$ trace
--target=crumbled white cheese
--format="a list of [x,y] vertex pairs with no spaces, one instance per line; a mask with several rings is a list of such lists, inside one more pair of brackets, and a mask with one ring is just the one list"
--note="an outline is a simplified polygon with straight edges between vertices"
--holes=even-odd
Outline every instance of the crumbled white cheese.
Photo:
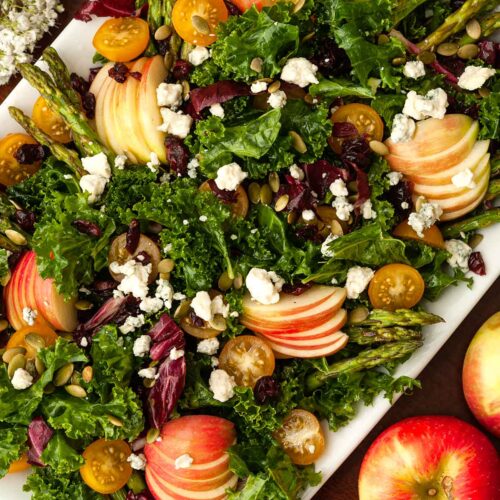
[[348,195],[348,190],[345,183],[342,179],[336,179],[335,181],[330,184],[329,189],[333,195],[334,196],[339,197],[344,197]]
[[416,129],[416,125],[413,119],[401,113],[399,113],[394,116],[390,139],[395,143],[401,143],[410,141],[413,137]]
[[183,454],[175,459],[174,466],[176,470],[181,469],[185,469],[190,468],[193,462],[193,458],[188,454]]
[[149,368],[144,368],[138,371],[138,375],[142,378],[153,379],[157,378],[156,371],[157,373],[157,371],[156,367],[147,367]]
[[251,92],[255,94],[266,91],[268,87],[268,84],[264,81],[258,81],[251,84]]
[[217,103],[210,106],[209,110],[212,115],[220,118],[223,119],[225,115],[224,109],[221,104]]
[[108,162],[106,155],[102,152],[101,153],[88,157],[83,157],[81,160],[84,170],[90,174],[94,175],[98,175],[104,178],[109,180],[111,176],[111,168]]
[[224,303],[222,295],[216,295],[212,300],[211,307],[213,315],[221,315],[225,318],[227,318],[229,313],[229,305]]
[[110,270],[116,274],[123,274],[124,276],[116,289],[126,294],[132,293],[134,297],[143,299],[147,297],[148,293],[148,279],[152,269],[152,265],[150,264],[144,265],[134,259],[132,259],[121,265],[117,261],[110,263]]
[[163,124],[158,127],[158,130],[173,135],[182,139],[186,138],[190,131],[193,121],[192,117],[181,112],[175,112],[168,108],[161,108],[160,111],[163,120]]
[[295,164],[294,164],[289,167],[289,169],[290,175],[295,179],[299,180],[303,180],[305,175],[303,170]]
[[119,154],[118,156],[117,154],[114,160],[114,165],[117,170],[122,170],[126,167],[125,166],[127,159],[127,157],[128,156]]
[[332,203],[332,207],[336,210],[336,214],[339,220],[345,221],[349,220],[350,214],[354,209],[354,205],[350,204],[345,196],[337,196]]
[[443,212],[439,204],[435,202],[424,202],[418,212],[414,212],[409,215],[408,224],[410,225],[420,238],[423,238],[423,231],[430,228],[437,221],[438,221]]
[[175,292],[173,295],[173,300],[176,300],[181,301],[185,299],[186,299],[186,295],[180,292]]
[[416,79],[423,77],[426,73],[424,63],[421,61],[418,60],[414,61],[408,61],[403,68],[403,73],[407,78]]
[[161,278],[156,281],[157,287],[155,293],[155,297],[163,300],[165,308],[170,309],[172,306],[172,302],[174,294],[174,290],[168,280],[162,279]]
[[247,178],[248,174],[241,169],[240,165],[234,162],[233,163],[227,164],[221,167],[217,171],[217,176],[215,182],[218,188],[224,190],[232,191],[236,190],[242,181]]
[[306,221],[311,221],[315,219],[315,213],[313,210],[307,209],[309,210],[303,210],[301,215],[303,220]]
[[205,47],[197,46],[189,53],[188,58],[189,62],[194,66],[198,66],[210,58],[210,54],[209,50]]
[[226,318],[229,312],[229,305],[224,304],[222,296],[218,295],[212,300],[207,291],[199,291],[191,301],[191,307],[197,316],[206,321],[212,321],[215,315],[219,314]]
[[295,84],[303,88],[311,84],[317,84],[318,82],[316,75],[318,67],[305,58],[301,57],[296,58],[292,58],[287,61],[281,72],[281,79],[284,81]]
[[127,334],[132,332],[144,325],[145,321],[144,315],[140,314],[137,316],[131,316],[127,317],[125,321],[119,328],[120,332],[124,334]]
[[199,342],[197,346],[197,352],[208,355],[212,355],[216,354],[218,350],[220,345],[219,340],[215,337],[211,338],[205,339]]
[[401,203],[401,207],[404,211],[405,210],[409,208],[409,203],[404,201],[404,202]]
[[219,367],[219,361],[217,357],[213,356],[211,358],[211,367],[216,368],[218,365]]
[[179,359],[183,357],[185,353],[184,350],[181,349],[177,349],[174,345],[171,350],[169,354],[170,361],[171,360],[175,360]]
[[134,356],[139,357],[143,357],[149,352],[151,345],[151,337],[148,335],[141,335],[134,341],[133,348],[133,352]]
[[230,237],[230,239],[234,241],[238,239],[238,236],[235,234],[231,234]]
[[461,188],[465,187],[466,188],[472,189],[476,187],[476,184],[474,180],[474,173],[468,168],[452,176],[452,182],[456,187]]
[[231,313],[230,311],[229,317],[235,318],[239,317],[239,312],[237,311],[232,311]]
[[366,200],[361,206],[361,213],[363,218],[366,219],[375,219],[377,215],[375,211],[373,209],[371,200]]
[[140,302],[139,306],[141,310],[148,314],[153,314],[159,311],[164,307],[164,303],[161,298],[153,297],[146,297]]
[[15,371],[11,380],[12,386],[17,390],[23,390],[31,386],[33,382],[33,378],[31,374],[26,370],[22,368],[17,368]]
[[169,107],[174,110],[182,104],[183,89],[181,84],[177,84],[169,83],[162,82],[156,89],[157,101],[158,106],[164,106]]
[[158,166],[161,164],[160,163],[158,156],[156,152],[150,152],[150,161],[146,164],[150,171],[154,172],[155,174],[158,170]]
[[287,97],[285,92],[281,90],[279,90],[275,92],[270,94],[267,100],[268,104],[272,107],[271,108],[277,109],[278,108],[282,108],[286,105],[287,101]]
[[187,167],[187,171],[188,177],[192,178],[193,179],[197,178],[197,171],[199,167],[199,163],[198,159],[194,158],[193,158],[188,162]]
[[488,68],[484,67],[470,65],[466,67],[464,71],[460,76],[458,80],[458,86],[464,89],[472,91],[481,88],[488,79],[496,74],[495,69]]
[[80,179],[79,184],[83,192],[89,193],[88,201],[90,205],[99,200],[105,188],[107,183],[107,179],[99,175],[83,175]]
[[33,326],[35,323],[35,321],[38,316],[38,311],[34,309],[32,309],[28,307],[23,307],[22,311],[22,315],[23,319],[29,326]]
[[251,295],[252,299],[262,304],[274,304],[280,301],[280,297],[279,293],[284,285],[284,280],[273,271],[269,272],[263,269],[256,268],[252,268],[246,277],[245,284]]
[[449,265],[456,268],[460,268],[465,271],[469,270],[468,261],[470,256],[472,252],[472,248],[464,242],[460,240],[453,239],[445,241],[445,246],[447,251],[451,254],[447,261]]
[[422,96],[413,91],[408,92],[402,113],[417,120],[422,120],[429,117],[441,119],[445,116],[448,100],[446,92],[440,88],[430,90],[425,96]]
[[361,293],[365,290],[374,275],[374,271],[367,267],[354,266],[350,268],[347,274],[347,278],[345,286],[347,293],[347,298],[352,299],[357,299]]
[[130,463],[131,468],[137,470],[145,470],[146,464],[146,458],[144,454],[140,453],[141,454],[135,454],[133,453],[127,457],[127,462]]
[[202,222],[206,222],[208,219],[208,217],[204,215],[202,215],[199,217],[199,221]]
[[400,182],[403,177],[403,174],[399,172],[391,172],[387,174],[387,178],[388,176],[390,186],[396,186]]
[[82,337],[80,341],[80,346],[85,348],[86,347],[88,346],[88,341],[86,337]]
[[335,240],[340,236],[337,235],[329,234],[322,244],[321,247],[321,254],[326,257],[330,258],[334,256],[334,251],[329,248],[330,247],[330,243]]
[[236,384],[234,377],[229,375],[225,370],[220,369],[216,369],[211,372],[209,380],[209,387],[213,394],[213,398],[218,401],[222,402],[226,402],[234,396],[234,388]]

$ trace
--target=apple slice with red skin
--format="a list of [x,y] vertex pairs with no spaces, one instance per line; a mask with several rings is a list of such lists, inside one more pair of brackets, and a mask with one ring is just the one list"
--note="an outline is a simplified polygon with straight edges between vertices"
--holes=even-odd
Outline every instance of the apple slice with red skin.
[[442,416],[420,416],[406,419],[388,428],[375,440],[364,457],[361,467],[358,485],[360,500],[408,500],[429,498],[463,500],[491,500],[500,498],[500,464],[496,450],[484,435],[473,426],[454,417]]
[[275,345],[294,348],[300,350],[319,349],[330,345],[345,334],[339,330],[333,332],[313,339],[303,338],[285,338],[274,336],[262,335]]
[[486,321],[477,332],[469,345],[464,362],[462,376],[463,387],[465,398],[469,407],[479,422],[495,436],[500,437],[500,312],[497,312]]

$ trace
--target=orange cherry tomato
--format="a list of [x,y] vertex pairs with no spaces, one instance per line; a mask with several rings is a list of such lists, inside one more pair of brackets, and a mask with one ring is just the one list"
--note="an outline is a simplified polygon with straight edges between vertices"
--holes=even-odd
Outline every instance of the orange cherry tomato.
[[244,12],[250,8],[251,8],[254,4],[259,11],[264,7],[267,7],[276,4],[276,0],[233,0],[230,2],[237,6],[240,11]]
[[436,225],[433,225],[429,228],[422,231],[423,237],[418,236],[414,229],[409,225],[407,220],[406,220],[397,225],[392,234],[398,238],[418,241],[440,249],[445,249],[445,245],[443,236],[440,230]]
[[249,335],[241,335],[230,340],[226,343],[219,357],[219,367],[234,377],[237,385],[249,387],[254,387],[258,379],[264,376],[269,376],[273,374],[275,367],[275,356],[269,344],[264,339]]
[[408,265],[396,263],[384,266],[377,271],[369,284],[368,293],[372,307],[392,311],[403,308],[411,308],[420,302],[423,296],[425,288],[425,284],[423,279],[419,272],[414,268]]
[[36,334],[44,340],[46,346],[50,346],[54,344],[58,338],[56,332],[46,325],[37,321],[34,325],[25,327],[17,331],[10,337],[6,347],[8,349],[16,347],[22,347],[27,350],[25,355],[27,359],[34,359],[37,354],[37,349],[32,345],[26,341],[26,336],[29,334]]
[[[244,218],[247,215],[249,207],[249,201],[248,196],[244,188],[240,185],[236,190],[235,196],[237,201],[226,203],[231,206],[231,208],[233,215]],[[200,185],[199,190],[204,192],[207,191],[212,191],[212,190],[208,181],[205,181]]]
[[6,186],[10,186],[20,182],[36,172],[39,169],[41,162],[36,162],[30,165],[20,164],[14,156],[19,147],[25,144],[38,144],[30,135],[19,133],[13,133],[5,136],[0,142],[0,183]]
[[313,463],[323,454],[325,447],[325,439],[323,431],[318,420],[314,414],[302,409],[294,409],[285,418],[281,427],[273,434],[275,438],[280,444],[285,452],[290,458],[294,464],[301,465],[308,465]]
[[[365,135],[368,140],[376,140],[381,141],[383,137],[384,125],[380,115],[371,107],[367,105],[359,103],[353,103],[341,106],[335,111],[331,117],[331,121],[334,123],[348,122],[354,125],[360,135]],[[330,145],[334,151],[340,154],[342,150],[342,143],[345,138],[332,137],[329,140]]]
[[30,465],[27,460],[28,460],[27,453],[23,453],[23,455],[18,459],[11,463],[8,470],[8,473],[14,473],[23,471],[29,468],[31,466]]
[[41,96],[35,102],[32,113],[32,118],[36,125],[52,139],[57,142],[62,143],[67,143],[71,141],[71,133],[69,128],[59,114],[51,110],[47,104],[46,100]]
[[228,11],[223,0],[177,0],[174,5],[172,12],[172,20],[175,30],[182,39],[197,46],[207,46],[213,43],[216,39],[216,30],[219,23],[228,20]]
[[111,440],[99,439],[88,446],[83,453],[85,463],[80,469],[80,473],[83,480],[90,488],[102,494],[110,494],[114,493],[123,487],[128,481],[132,473],[132,469],[127,460],[131,453],[129,445],[124,440]]
[[147,47],[150,39],[149,27],[147,22],[137,17],[122,17],[110,19],[101,25],[94,36],[93,41],[93,45],[98,52],[111,61],[118,62],[127,62],[141,55]]

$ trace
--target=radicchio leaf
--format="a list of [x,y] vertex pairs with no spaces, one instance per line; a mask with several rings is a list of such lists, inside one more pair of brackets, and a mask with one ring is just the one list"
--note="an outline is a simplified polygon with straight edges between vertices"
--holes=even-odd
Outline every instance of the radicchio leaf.
[[92,15],[99,17],[125,17],[133,15],[139,15],[142,9],[136,10],[134,0],[87,0],[82,6],[75,15],[75,19],[87,22],[92,20]]
[[476,251],[471,253],[468,260],[468,266],[471,271],[478,275],[482,276],[486,274],[486,269],[484,261],[480,252]]
[[356,165],[352,163],[352,167],[356,173],[356,182],[358,193],[358,197],[354,205],[356,213],[359,213],[360,208],[364,203],[370,199],[371,189],[369,184],[368,175]]
[[312,191],[316,193],[321,200],[324,197],[328,191],[330,185],[337,179],[342,179],[345,183],[349,178],[349,172],[345,169],[340,168],[332,165],[326,160],[319,160],[314,163],[302,165],[305,173],[306,179]]
[[153,344],[150,350],[150,357],[154,360],[159,360],[168,357],[173,347],[177,349],[184,349],[185,344],[183,332],[175,322],[175,321],[166,314],[163,314],[160,318],[157,324],[148,332]]
[[27,453],[28,459],[28,463],[39,466],[46,466],[41,459],[41,455],[49,442],[53,434],[53,430],[48,426],[43,417],[39,416],[34,418],[28,427],[28,440],[29,448]]
[[227,80],[223,80],[205,87],[195,89],[190,91],[190,98],[194,111],[198,114],[204,109],[213,105],[223,103],[237,97],[251,95],[250,87],[246,84]]

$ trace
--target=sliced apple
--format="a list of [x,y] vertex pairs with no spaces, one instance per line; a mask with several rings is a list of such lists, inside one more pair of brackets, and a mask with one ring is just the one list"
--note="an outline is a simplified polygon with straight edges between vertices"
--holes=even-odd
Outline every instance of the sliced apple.
[[110,92],[108,93],[109,88],[114,86],[115,82],[109,75],[109,69],[111,69],[113,65],[112,63],[108,63],[102,68],[96,76],[89,90],[94,93],[96,99],[96,103],[94,123],[97,132],[102,142],[111,149],[113,149],[107,134],[107,130],[105,124],[105,117],[104,113],[109,103],[109,98]]
[[455,220],[463,216],[472,211],[480,204],[484,197],[486,193],[487,189],[487,184],[484,190],[477,199],[472,202],[471,204],[459,209],[451,211],[445,211],[440,218],[441,222]]
[[14,329],[18,330],[27,325],[23,318],[22,311],[24,307],[30,307],[25,303],[23,286],[20,284],[25,282],[24,281],[27,269],[32,272],[33,265],[32,265],[34,254],[33,252],[27,252],[21,256],[13,271],[10,279],[7,285],[4,289],[4,301],[7,319]]

